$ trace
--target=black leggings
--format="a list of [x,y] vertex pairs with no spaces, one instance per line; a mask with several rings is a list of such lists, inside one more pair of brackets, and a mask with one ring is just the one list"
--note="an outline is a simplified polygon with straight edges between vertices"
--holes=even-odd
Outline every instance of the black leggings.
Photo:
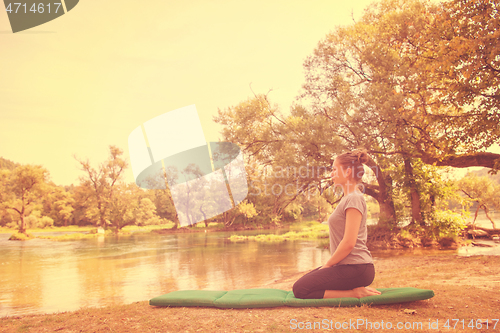
[[328,267],[323,269],[319,267],[306,274],[296,281],[293,287],[294,297],[304,299],[322,299],[326,290],[351,290],[358,287],[364,287],[369,285],[373,282],[375,274],[374,264],[370,263],[365,264],[340,265]]

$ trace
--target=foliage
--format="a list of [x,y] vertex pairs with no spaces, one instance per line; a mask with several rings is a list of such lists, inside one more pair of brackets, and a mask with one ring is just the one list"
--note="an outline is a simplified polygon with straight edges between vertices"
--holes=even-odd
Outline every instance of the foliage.
[[462,196],[462,204],[467,210],[474,204],[478,205],[476,207],[474,222],[480,209],[483,209],[490,220],[494,229],[496,229],[495,223],[488,214],[491,207],[499,211],[500,207],[500,198],[498,194],[500,191],[500,185],[495,183],[487,176],[479,177],[469,173],[457,182],[458,190]]
[[376,201],[372,199],[367,199],[366,201],[368,214],[367,219],[374,219],[378,217],[380,212],[378,203],[376,203]]
[[146,190],[149,200],[155,205],[156,213],[160,218],[172,221],[174,221],[176,228],[178,225],[178,221],[176,209],[173,203],[171,195],[170,190],[168,187],[164,189]]
[[116,234],[117,233],[126,226],[133,225],[141,226],[166,224],[167,220],[160,218],[156,213],[156,207],[148,197],[147,192],[141,189],[134,183],[126,185],[122,184],[117,185],[114,197],[110,203],[109,225],[114,228]]
[[454,107],[455,117],[446,117],[454,137],[453,144],[458,143],[461,151],[471,152],[486,148],[497,142],[500,137],[498,129],[500,119],[500,4],[493,0],[480,1],[462,0],[454,0],[441,3],[433,16],[428,15],[425,24],[419,35],[414,37],[414,41],[419,47],[417,64],[430,74],[426,84],[436,94],[436,99]]
[[293,221],[300,221],[304,208],[301,204],[296,201],[295,201],[288,205],[287,207],[284,211],[287,216]]
[[0,157],[0,169],[6,169],[11,171],[15,169],[20,164],[11,161],[7,159]]
[[[322,121],[299,106],[293,108],[289,117],[283,118],[279,113],[277,107],[272,107],[266,96],[258,95],[238,105],[219,112],[219,116],[213,120],[226,126],[223,132],[225,140],[238,143],[245,153],[250,192],[248,200],[253,202],[260,214],[253,222],[265,224],[277,224],[284,217],[293,219],[298,218],[298,204],[307,215],[316,214],[319,220],[325,220],[330,209],[328,197],[335,196],[330,189],[320,194],[327,186],[330,166],[333,161],[333,155],[340,153],[346,147],[338,137],[330,135],[335,132],[335,122]],[[257,131],[248,131],[249,128]]]
[[163,222],[157,214],[156,216],[156,208],[152,201],[148,198],[141,198],[135,213],[135,224],[139,226],[152,225],[157,225]]
[[[450,167],[438,167],[424,163],[419,159],[414,159],[412,165],[413,175],[415,182],[416,190],[419,195],[419,203],[424,221],[430,221],[430,215],[436,210],[447,209],[449,200],[457,200],[460,198],[457,193],[457,189],[456,184],[448,179]],[[409,185],[406,178],[404,164],[391,168],[394,190],[394,194],[393,198],[400,225],[411,219],[411,197],[409,191]]]
[[115,188],[120,182],[124,171],[127,166],[126,161],[121,158],[123,151],[116,146],[109,146],[110,154],[108,160],[100,164],[98,168],[93,168],[88,160],[76,160],[80,163],[82,170],[86,174],[80,178],[81,185],[81,189],[85,198],[86,211],[85,215],[97,226],[107,227],[110,222],[111,206],[112,202],[117,199],[116,196]]
[[260,242],[281,242],[289,240],[319,239],[328,238],[328,226],[321,224],[316,223],[316,224],[309,227],[305,227],[300,232],[291,231],[281,235],[269,234],[263,234],[255,236],[249,236],[233,235],[228,239],[231,241],[241,241],[250,240]]
[[42,199],[43,205],[43,215],[45,215],[53,220],[53,224],[57,226],[67,226],[73,214],[74,209],[73,205],[75,201],[72,194],[64,189],[63,187],[57,186],[51,183],[49,183],[45,194]]
[[449,210],[437,210],[431,217],[429,227],[428,229],[432,235],[435,239],[439,239],[444,237],[455,238],[460,235],[466,226],[466,222],[464,218],[464,214],[453,212]]
[[500,174],[491,175],[490,170],[489,168],[483,168],[481,169],[476,171],[472,171],[468,172],[468,174],[477,176],[478,177],[488,176],[488,177],[494,184],[499,185],[500,185]]
[[496,209],[500,209],[500,199],[499,195],[500,189],[500,185],[496,184],[487,176],[478,177],[468,172],[464,177],[457,182],[458,189],[462,192],[464,206],[468,208],[476,201],[480,205],[485,204]]
[[32,211],[36,204],[47,190],[47,185],[48,171],[40,166],[36,165],[22,165],[17,167],[11,172],[2,171],[0,175],[1,184],[0,203],[2,209],[8,209],[16,213],[19,218],[19,233],[26,233],[26,224],[25,219]]
[[245,200],[238,205],[238,210],[239,212],[245,219],[247,221],[252,218],[256,216],[257,214],[256,208],[255,208],[254,204]]
[[55,221],[51,218],[47,216],[42,216],[40,210],[34,210],[26,219],[26,225],[28,229],[33,229],[38,228],[43,229],[49,227],[49,228],[53,226]]
[[31,234],[25,233],[15,233],[14,235],[13,233],[9,239],[10,240],[17,240],[22,241],[29,240],[35,238]]

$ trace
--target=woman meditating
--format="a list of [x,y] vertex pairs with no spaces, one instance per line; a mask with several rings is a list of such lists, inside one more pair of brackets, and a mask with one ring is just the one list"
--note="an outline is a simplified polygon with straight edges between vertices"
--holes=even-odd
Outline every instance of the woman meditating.
[[293,291],[296,298],[309,299],[335,298],[352,297],[359,298],[381,294],[375,289],[368,287],[373,281],[375,273],[372,257],[366,245],[367,235],[366,219],[367,215],[367,207],[363,195],[357,187],[364,174],[363,164],[369,160],[366,151],[352,151],[338,156],[335,160],[331,176],[335,186],[340,186],[343,191],[343,196],[335,210],[328,219],[331,257],[324,265],[313,270],[296,281],[293,287]]

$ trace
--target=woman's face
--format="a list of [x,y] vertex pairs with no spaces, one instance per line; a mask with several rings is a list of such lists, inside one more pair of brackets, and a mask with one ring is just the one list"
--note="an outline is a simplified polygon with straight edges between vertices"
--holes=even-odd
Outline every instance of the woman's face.
[[333,163],[332,169],[331,178],[335,185],[343,185],[347,183],[349,181],[351,181],[351,170],[352,169],[343,167],[335,160],[334,165]]

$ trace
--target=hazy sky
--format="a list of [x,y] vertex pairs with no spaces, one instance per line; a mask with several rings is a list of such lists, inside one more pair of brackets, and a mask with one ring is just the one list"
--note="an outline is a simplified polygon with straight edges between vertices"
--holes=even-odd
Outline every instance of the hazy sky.
[[[177,1],[154,0],[145,2],[109,0],[82,0],[73,10],[55,20],[23,32],[13,34],[2,3],[0,13],[0,155],[15,162],[41,164],[49,170],[52,180],[59,185],[76,184],[83,173],[73,155],[90,160],[95,166],[107,158],[110,144],[123,148],[128,161],[128,134],[143,122],[163,113],[192,104],[196,105],[207,141],[217,141],[219,128],[212,120],[218,109],[233,106],[253,95],[249,83],[256,93],[265,93],[271,88],[270,99],[287,111],[304,81],[303,62],[323,37],[337,25],[345,25],[360,17],[370,0],[338,1],[292,0],[214,1],[209,0]],[[134,182],[132,171],[128,168],[125,181]]]

